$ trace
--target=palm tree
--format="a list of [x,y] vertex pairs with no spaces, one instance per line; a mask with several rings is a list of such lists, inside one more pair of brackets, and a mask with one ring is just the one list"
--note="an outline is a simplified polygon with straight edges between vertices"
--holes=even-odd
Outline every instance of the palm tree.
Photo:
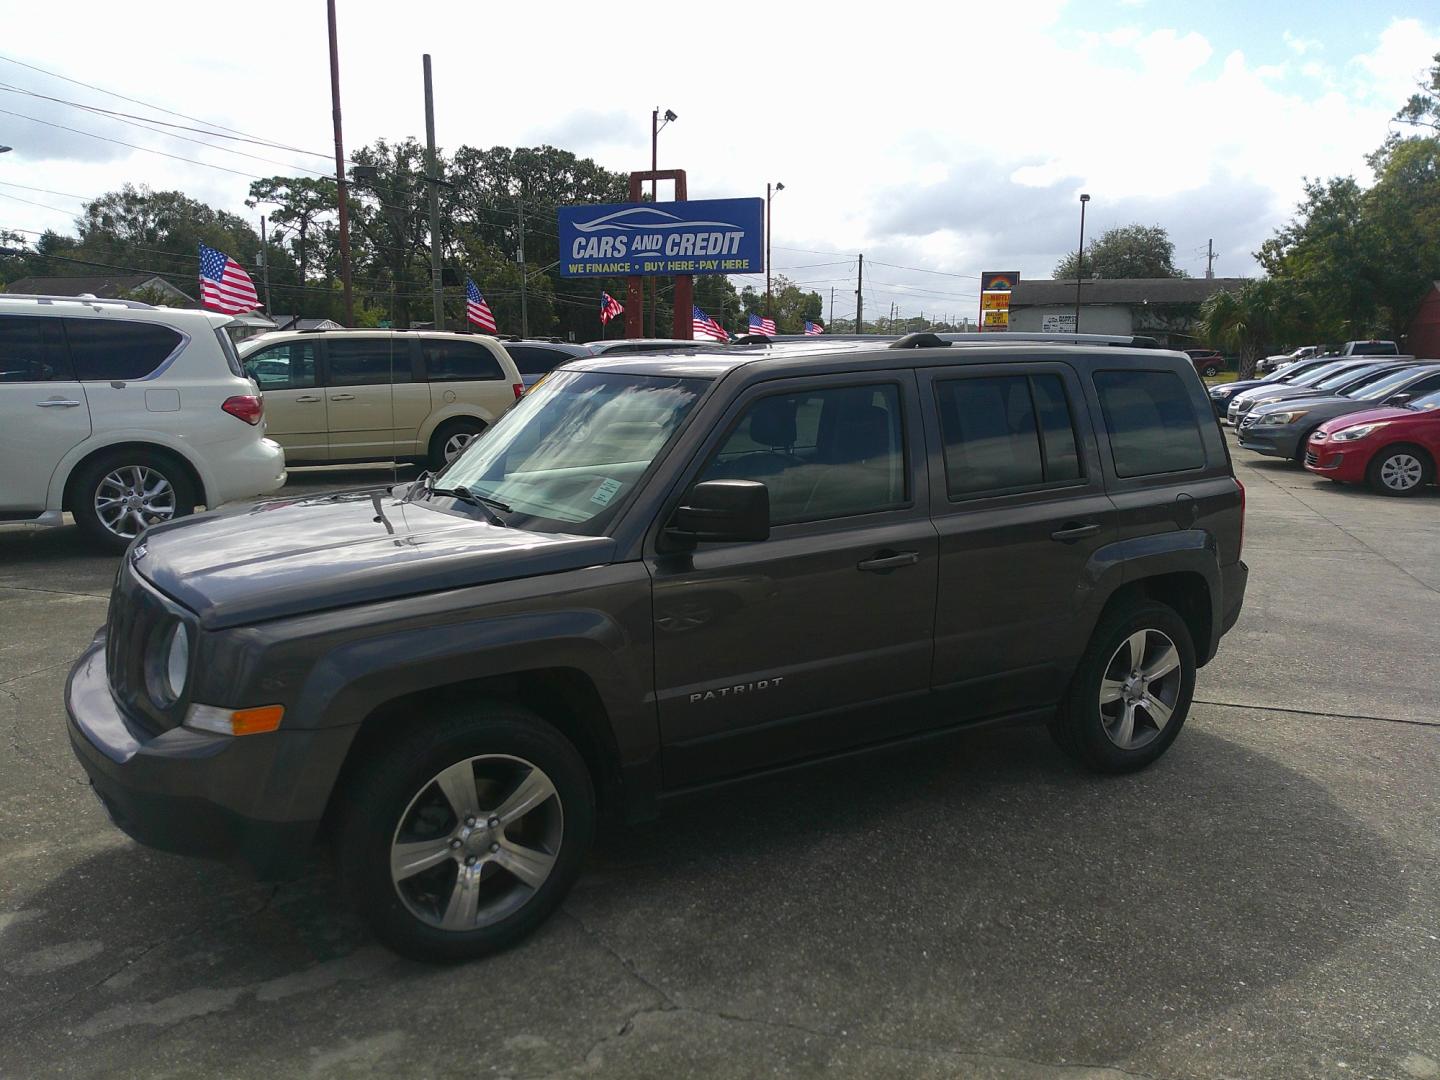
[[1288,287],[1272,278],[1246,280],[1236,291],[1217,291],[1201,305],[1199,319],[1202,332],[1212,345],[1222,345],[1239,353],[1238,377],[1244,379],[1253,376],[1256,363],[1265,348],[1285,338],[1287,329],[1295,321],[1295,298]]

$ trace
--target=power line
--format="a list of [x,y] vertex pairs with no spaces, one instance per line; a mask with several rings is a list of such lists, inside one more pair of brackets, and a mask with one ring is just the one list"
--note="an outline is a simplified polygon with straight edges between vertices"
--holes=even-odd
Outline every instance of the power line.
[[54,128],[82,135],[143,152],[147,152],[175,160],[210,168],[251,179],[266,179],[258,175],[245,173],[222,166],[146,147],[45,120],[0,108],[0,114],[12,116]]

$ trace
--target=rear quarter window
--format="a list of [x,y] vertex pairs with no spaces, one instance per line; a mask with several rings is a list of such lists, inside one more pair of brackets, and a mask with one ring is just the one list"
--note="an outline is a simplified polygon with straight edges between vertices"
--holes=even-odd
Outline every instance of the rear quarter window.
[[87,319],[65,318],[64,322],[71,360],[79,381],[128,381],[144,379],[156,373],[178,349],[184,339],[178,331],[162,325],[99,318]]
[[428,380],[432,382],[441,381],[502,380],[505,376],[498,361],[483,344],[474,342],[421,338],[421,348]]
[[1196,414],[1185,382],[1175,372],[1135,370],[1095,371],[1093,378],[1117,475],[1128,478],[1199,469],[1205,465],[1205,452]]

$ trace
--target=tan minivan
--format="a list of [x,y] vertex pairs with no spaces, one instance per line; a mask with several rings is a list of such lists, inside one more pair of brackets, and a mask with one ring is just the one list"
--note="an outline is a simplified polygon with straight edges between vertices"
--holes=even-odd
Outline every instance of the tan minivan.
[[381,330],[286,331],[261,335],[240,345],[243,367],[263,393],[270,437],[282,444],[288,465],[388,460],[424,460],[432,469],[444,466],[523,394],[523,380],[500,342],[489,336],[431,331]]

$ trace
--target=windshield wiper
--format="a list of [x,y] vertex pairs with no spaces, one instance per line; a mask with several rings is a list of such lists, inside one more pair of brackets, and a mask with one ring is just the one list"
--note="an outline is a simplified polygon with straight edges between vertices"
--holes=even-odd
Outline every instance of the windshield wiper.
[[495,507],[508,513],[512,509],[503,502],[472,492],[468,487],[461,485],[450,487],[436,487],[432,482],[427,488],[428,494],[447,496],[459,499],[479,509],[490,524],[503,527],[507,524],[491,507]]

